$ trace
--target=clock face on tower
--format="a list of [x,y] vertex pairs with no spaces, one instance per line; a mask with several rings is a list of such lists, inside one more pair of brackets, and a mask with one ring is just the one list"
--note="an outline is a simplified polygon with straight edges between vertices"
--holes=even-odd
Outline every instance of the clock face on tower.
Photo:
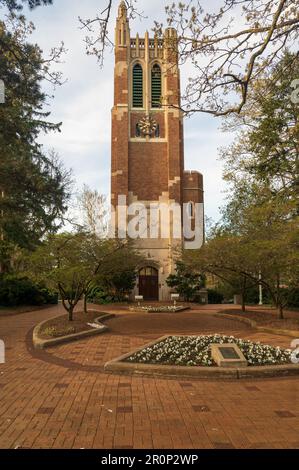
[[138,123],[138,125],[141,132],[144,136],[150,136],[154,134],[156,132],[157,128],[157,122],[149,115],[145,115]]

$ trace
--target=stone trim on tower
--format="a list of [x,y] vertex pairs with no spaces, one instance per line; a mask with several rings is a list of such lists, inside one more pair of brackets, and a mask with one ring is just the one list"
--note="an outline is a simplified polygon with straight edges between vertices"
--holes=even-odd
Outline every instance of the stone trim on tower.
[[[184,169],[184,142],[183,117],[180,107],[180,73],[178,63],[177,31],[173,28],[166,28],[163,37],[155,36],[151,39],[147,31],[143,38],[137,34],[135,38],[131,37],[126,3],[122,1],[119,6],[115,32],[114,106],[112,110],[112,136],[111,181],[112,204],[116,208],[119,196],[126,196],[128,203],[139,202],[146,204],[162,202],[166,204],[203,201],[203,186],[202,177],[198,172],[187,173]],[[170,237],[169,239],[145,240],[136,240],[137,247],[147,260],[159,269],[159,300],[169,300],[169,289],[166,284],[167,276],[173,272],[175,264],[175,252],[184,243]],[[142,67],[142,107],[132,105],[138,104],[137,93],[133,104],[133,70],[137,63]],[[156,100],[159,94],[159,80],[152,84],[152,72],[156,63],[161,69],[161,101],[159,106],[152,106],[152,89],[154,85]],[[135,81],[140,88],[140,72]],[[138,293],[137,285],[134,293]]]

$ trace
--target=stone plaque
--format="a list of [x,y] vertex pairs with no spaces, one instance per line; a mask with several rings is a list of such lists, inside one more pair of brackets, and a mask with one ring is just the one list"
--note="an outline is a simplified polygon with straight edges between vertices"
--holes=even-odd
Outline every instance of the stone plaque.
[[230,347],[220,347],[219,349],[224,359],[238,359],[240,358],[235,349],[236,348]]
[[220,367],[235,367],[233,368],[245,367],[248,365],[247,361],[242,352],[239,348],[235,343],[230,343],[226,344],[211,344],[211,354],[212,358],[216,364]]

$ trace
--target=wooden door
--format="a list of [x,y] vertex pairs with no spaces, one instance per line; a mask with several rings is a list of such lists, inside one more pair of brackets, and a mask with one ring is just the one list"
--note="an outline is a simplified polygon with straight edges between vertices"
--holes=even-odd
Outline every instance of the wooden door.
[[149,301],[155,301],[159,300],[159,284],[158,271],[154,268],[148,267],[142,269],[139,274],[139,295],[143,296],[144,300]]

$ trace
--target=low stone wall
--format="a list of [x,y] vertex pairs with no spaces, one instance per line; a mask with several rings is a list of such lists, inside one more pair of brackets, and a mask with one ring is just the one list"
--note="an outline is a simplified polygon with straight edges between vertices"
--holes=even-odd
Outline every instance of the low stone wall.
[[254,366],[239,368],[231,368],[192,366],[180,366],[136,363],[123,362],[134,354],[163,341],[170,336],[166,335],[115,359],[106,363],[104,367],[105,371],[119,374],[140,375],[145,375],[161,377],[186,377],[202,379],[242,379],[255,378],[286,377],[299,375],[299,364],[294,364],[267,366]]
[[288,330],[276,328],[267,327],[263,326],[259,326],[257,322],[254,320],[249,319],[245,317],[241,317],[240,315],[227,314],[223,313],[218,313],[213,316],[225,318],[231,318],[238,321],[249,325],[253,328],[260,332],[262,332],[277,335],[287,336],[295,338],[299,338],[299,331],[293,330]]
[[[40,333],[45,324],[48,323],[49,319],[44,321],[40,323],[34,328],[33,333],[33,345],[35,349],[44,349],[56,346],[57,345],[83,339],[87,337],[91,337],[108,331],[108,327],[100,322],[115,316],[111,314],[103,314],[98,317],[94,322],[98,324],[102,328],[98,329],[92,329],[68,335],[46,340],[40,337]],[[53,318],[60,318],[61,315]]]

